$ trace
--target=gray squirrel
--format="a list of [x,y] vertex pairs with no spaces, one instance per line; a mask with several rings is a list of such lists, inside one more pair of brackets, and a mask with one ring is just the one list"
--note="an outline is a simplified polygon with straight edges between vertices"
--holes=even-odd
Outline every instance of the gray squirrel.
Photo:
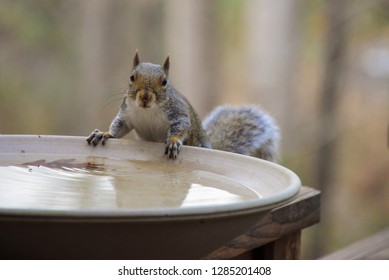
[[139,138],[148,141],[165,142],[165,153],[168,159],[176,159],[182,146],[185,145],[217,149],[252,156],[271,161],[277,160],[280,137],[279,130],[273,119],[254,105],[236,106],[225,105],[216,108],[207,116],[202,124],[200,119],[187,99],[173,87],[168,78],[170,63],[169,55],[162,66],[150,63],[140,63],[138,52],[136,52],[133,61],[133,68],[129,81],[128,87],[118,113],[111,123],[109,131],[105,132],[95,129],[85,141],[95,146],[101,141],[103,146],[109,138],[121,138],[134,129]]

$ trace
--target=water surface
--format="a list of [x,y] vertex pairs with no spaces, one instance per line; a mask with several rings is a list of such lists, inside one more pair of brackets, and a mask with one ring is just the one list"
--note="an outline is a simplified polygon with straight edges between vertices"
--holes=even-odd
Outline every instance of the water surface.
[[201,206],[212,206],[239,202],[256,199],[260,196],[256,191],[235,181],[230,178],[202,170],[192,170],[171,162],[164,164],[160,162],[128,161],[92,157],[63,159],[42,157],[42,159],[24,162],[0,162],[0,208],[17,209],[73,210],[88,209],[144,209],[167,208],[181,208]]

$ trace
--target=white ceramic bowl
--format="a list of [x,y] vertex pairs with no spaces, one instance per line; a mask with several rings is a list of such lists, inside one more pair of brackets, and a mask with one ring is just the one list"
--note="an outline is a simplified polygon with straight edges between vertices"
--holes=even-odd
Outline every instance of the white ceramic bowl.
[[[22,259],[184,259],[201,258],[241,234],[260,219],[271,208],[293,197],[299,191],[301,184],[299,179],[294,173],[280,165],[250,157],[218,151],[184,146],[177,160],[167,160],[164,154],[164,145],[159,143],[110,139],[106,145],[94,147],[87,145],[84,137],[24,135],[0,135],[0,229],[1,258]],[[41,179],[34,181],[34,174],[42,175]],[[79,184],[83,179],[88,184]]]

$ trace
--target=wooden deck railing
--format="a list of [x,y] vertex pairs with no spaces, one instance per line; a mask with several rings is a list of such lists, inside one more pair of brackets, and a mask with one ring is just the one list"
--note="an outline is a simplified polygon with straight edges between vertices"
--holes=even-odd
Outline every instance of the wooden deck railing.
[[365,259],[374,260],[382,259],[389,260],[389,227],[387,227],[377,233],[366,238],[360,241],[358,241],[345,248],[323,257],[320,259],[335,260],[361,260]]

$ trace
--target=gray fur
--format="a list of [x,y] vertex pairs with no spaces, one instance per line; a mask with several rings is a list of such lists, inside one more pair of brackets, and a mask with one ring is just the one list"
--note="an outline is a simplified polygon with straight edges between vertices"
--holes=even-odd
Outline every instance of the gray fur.
[[238,107],[228,106],[221,106],[217,108],[206,118],[202,124],[197,114],[186,98],[173,88],[168,79],[170,63],[168,56],[162,66],[150,63],[140,63],[139,56],[136,51],[133,62],[133,70],[130,77],[128,88],[119,111],[111,124],[109,132],[103,132],[97,129],[92,132],[86,140],[90,144],[96,145],[101,141],[103,146],[109,138],[121,138],[134,129],[139,138],[149,141],[160,142],[165,142],[165,152],[168,158],[176,159],[182,145],[186,145],[217,149],[261,158],[273,161],[277,158],[278,147],[280,138],[278,127],[270,116],[263,112],[256,106],[242,106]]
[[216,108],[206,118],[203,123],[204,128],[210,139],[214,149],[233,152],[241,154],[253,156],[272,161],[276,160],[278,156],[278,148],[280,140],[280,135],[279,130],[273,119],[267,114],[260,110],[258,107],[249,105],[245,106],[233,106],[225,105]]

